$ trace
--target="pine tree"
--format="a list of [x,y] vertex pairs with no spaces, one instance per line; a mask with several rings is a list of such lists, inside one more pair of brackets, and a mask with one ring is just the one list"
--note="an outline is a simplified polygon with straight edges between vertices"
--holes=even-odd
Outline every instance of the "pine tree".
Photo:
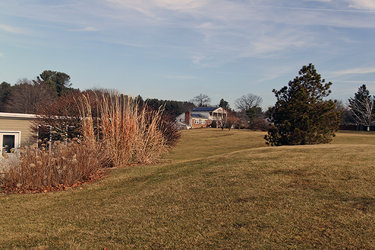
[[229,103],[222,98],[219,103],[219,107],[221,107],[227,110],[229,110]]
[[331,82],[326,83],[316,71],[314,65],[310,64],[307,66],[303,66],[297,77],[286,86],[278,91],[274,89],[273,91],[277,99],[275,106],[271,108],[268,113],[273,126],[269,129],[268,133],[265,137],[267,144],[276,146],[281,145],[297,145],[326,143],[332,140],[335,131],[337,131],[340,121],[340,117],[341,113],[336,109],[336,102],[332,100],[324,100],[331,92],[329,89],[332,84]]

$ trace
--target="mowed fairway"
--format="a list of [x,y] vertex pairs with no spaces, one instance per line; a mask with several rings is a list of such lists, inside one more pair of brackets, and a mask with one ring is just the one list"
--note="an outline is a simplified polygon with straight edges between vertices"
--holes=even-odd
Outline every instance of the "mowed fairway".
[[34,195],[0,195],[0,248],[21,247],[82,248],[296,248],[375,248],[375,134],[339,133],[332,144],[307,146],[266,147],[263,140],[264,132],[218,130],[214,129],[183,131],[182,139],[176,148],[157,165],[137,166],[113,170],[108,177],[96,183],[69,191]]

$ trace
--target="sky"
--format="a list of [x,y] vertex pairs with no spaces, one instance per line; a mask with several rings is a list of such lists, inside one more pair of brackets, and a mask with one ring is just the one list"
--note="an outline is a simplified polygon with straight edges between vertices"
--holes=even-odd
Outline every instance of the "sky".
[[33,79],[45,70],[65,72],[71,76],[72,86],[79,89],[98,88],[116,89],[125,94],[140,95],[144,98],[153,98],[186,101],[201,93],[207,94],[215,106],[222,97],[234,108],[235,100],[245,94],[250,93],[263,97],[263,108],[273,105],[276,100],[271,90],[281,88],[297,76],[303,65],[314,64],[321,77],[333,83],[330,98],[342,100],[345,104],[364,83],[375,95],[375,0],[79,0],[1,0],[0,5],[0,82],[5,81],[14,84],[24,78]]

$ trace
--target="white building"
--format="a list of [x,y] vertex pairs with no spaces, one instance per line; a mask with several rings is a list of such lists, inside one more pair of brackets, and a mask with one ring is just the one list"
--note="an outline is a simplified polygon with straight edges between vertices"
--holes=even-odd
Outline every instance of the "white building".
[[181,128],[185,128],[189,129],[192,128],[209,127],[215,120],[217,128],[222,122],[226,121],[227,117],[227,113],[223,108],[219,107],[198,107],[200,108],[196,108],[191,112],[186,112],[182,114],[179,115],[176,119],[177,125]]

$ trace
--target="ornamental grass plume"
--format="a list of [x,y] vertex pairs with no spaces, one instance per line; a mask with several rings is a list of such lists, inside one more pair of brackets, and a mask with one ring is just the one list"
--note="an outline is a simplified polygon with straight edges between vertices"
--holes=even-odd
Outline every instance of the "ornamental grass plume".
[[[80,106],[81,117],[83,117],[82,130],[85,139],[93,142],[100,148],[106,152],[107,163],[117,166],[121,166],[132,163],[151,163],[160,158],[161,154],[167,151],[168,146],[161,129],[162,119],[162,112],[160,108],[158,111],[150,110],[145,106],[140,107],[135,99],[127,96],[115,93],[110,95],[97,96],[95,103],[100,105],[92,105],[89,97],[85,95],[79,100]],[[96,116],[93,115],[93,107],[95,111]]]

